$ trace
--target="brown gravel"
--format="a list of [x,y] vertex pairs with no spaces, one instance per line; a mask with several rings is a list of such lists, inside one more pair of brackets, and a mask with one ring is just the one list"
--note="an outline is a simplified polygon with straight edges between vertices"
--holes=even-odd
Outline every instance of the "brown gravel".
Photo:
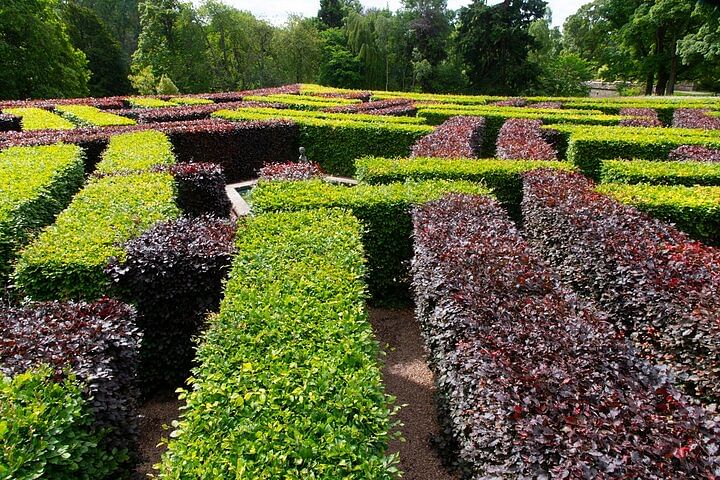
[[395,310],[370,308],[369,314],[377,338],[385,352],[383,374],[387,392],[397,398],[396,405],[405,405],[398,414],[398,418],[404,425],[401,429],[405,442],[395,441],[390,444],[390,452],[400,452],[400,468],[404,473],[403,480],[456,480],[461,477],[445,470],[429,439],[439,434],[434,397],[434,378],[426,363],[419,327],[411,310]]
[[172,421],[179,417],[179,409],[182,403],[173,389],[155,395],[144,402],[140,407],[141,418],[139,428],[139,449],[140,461],[136,470],[134,479],[139,480],[147,479],[147,475],[153,471],[153,465],[159,462],[166,445],[158,446],[162,437],[168,438],[169,430],[164,429],[162,425],[170,425]]

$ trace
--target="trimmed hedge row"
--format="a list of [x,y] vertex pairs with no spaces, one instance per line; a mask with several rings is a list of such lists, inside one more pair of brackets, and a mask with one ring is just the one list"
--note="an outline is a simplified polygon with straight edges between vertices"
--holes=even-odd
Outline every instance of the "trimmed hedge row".
[[61,130],[74,129],[75,125],[68,120],[43,108],[30,107],[26,108],[10,108],[2,110],[4,113],[16,116],[21,118],[22,131],[43,130]]
[[25,249],[18,260],[14,276],[15,284],[23,293],[36,300],[69,299],[95,299],[107,293],[109,282],[103,270],[108,258],[114,256],[123,258],[124,252],[120,245],[142,233],[157,221],[170,219],[180,214],[175,202],[174,182],[171,175],[164,173],[140,173],[121,176],[110,176],[91,180],[84,189],[77,194],[68,208],[57,217],[56,222],[41,233],[38,238]]
[[[105,299],[93,304],[48,302],[13,308],[0,309],[0,376],[16,377],[12,381],[2,380],[0,397],[9,394],[8,403],[0,400],[0,425],[4,426],[0,454],[0,473],[4,478],[23,479],[43,478],[62,479],[90,479],[119,478],[135,459],[137,442],[137,394],[136,385],[138,344],[140,336],[134,325],[135,312],[132,308],[114,300]],[[50,365],[36,375],[22,375],[41,365]],[[82,395],[80,399],[75,378],[81,383]]]
[[219,165],[211,163],[180,163],[163,169],[173,175],[176,185],[176,204],[186,216],[197,217],[205,215],[212,215],[219,218],[229,218],[232,205],[226,193],[226,179],[223,169]]
[[297,211],[320,208],[343,208],[351,211],[364,225],[363,240],[368,260],[368,278],[369,290],[375,302],[381,304],[405,304],[409,300],[407,264],[412,256],[411,223],[410,210],[413,206],[438,198],[448,192],[473,193],[489,193],[485,186],[465,181],[452,182],[440,180],[420,182],[395,183],[384,185],[361,185],[350,187],[328,184],[318,179],[302,182],[275,181],[259,183],[252,191],[250,201],[253,211],[258,213],[288,211]]
[[169,98],[169,101],[177,105],[191,106],[204,105],[211,105],[215,103],[212,100],[193,96],[182,96],[180,97],[173,97]]
[[445,159],[427,158],[393,159],[369,157],[356,160],[357,180],[367,184],[385,184],[410,180],[414,181],[443,180],[455,181],[459,180],[480,183],[491,189],[495,197],[512,213],[515,218],[519,217],[520,203],[522,199],[522,173],[540,168],[551,168],[571,171],[575,168],[570,163],[554,161],[509,161],[493,159],[472,160],[468,159]]
[[687,128],[713,130],[720,129],[720,118],[709,115],[709,109],[692,109],[680,108],[674,111],[672,126],[680,128]]
[[148,171],[154,167],[171,165],[175,163],[172,146],[167,136],[159,131],[151,130],[133,132],[116,135],[110,138],[107,149],[102,153],[102,159],[96,166],[95,173],[102,175]]
[[293,181],[300,180],[308,180],[325,176],[325,173],[318,164],[310,162],[289,162],[285,163],[273,163],[265,165],[258,173],[258,178],[264,180],[289,180]]
[[525,187],[523,205],[525,232],[565,281],[584,294],[595,300],[617,326],[627,330],[639,350],[654,362],[670,367],[680,385],[690,394],[714,403],[720,398],[720,326],[717,321],[720,294],[720,255],[717,249],[693,241],[673,227],[595,191],[593,183],[577,174],[539,170],[525,174]]
[[418,208],[414,214],[415,257],[413,267],[417,312],[436,379],[446,426],[466,478],[715,478],[720,470],[720,430],[710,414],[694,406],[675,389],[663,372],[636,358],[624,340],[603,317],[561,286],[556,276],[538,257],[497,203],[488,198],[454,195]]
[[413,116],[417,113],[417,109],[411,100],[400,98],[389,100],[364,102],[351,105],[338,106],[327,108],[324,111],[331,113],[362,114],[377,115],[377,112],[393,112],[397,115]]
[[186,478],[213,480],[220,478],[306,478],[321,479],[366,478],[391,480],[396,477],[396,457],[386,454],[392,423],[389,397],[385,395],[377,362],[378,348],[364,308],[363,257],[359,223],[349,214],[338,211],[319,210],[301,213],[261,215],[244,221],[238,234],[237,253],[218,317],[212,317],[197,354],[200,365],[194,372],[191,391],[180,394],[187,403],[161,464],[159,478],[169,479]]
[[186,218],[159,223],[138,237],[125,243],[123,260],[112,258],[106,270],[112,281],[114,294],[137,308],[138,314],[137,324],[143,333],[142,348],[140,352],[140,378],[145,393],[167,386],[180,386],[188,376],[194,355],[194,340],[204,325],[207,312],[217,311],[221,299],[222,281],[229,271],[234,248],[235,227],[228,221],[208,217]]
[[668,156],[668,160],[683,161],[714,162],[720,162],[720,149],[711,149],[695,145],[683,145],[671,151]]
[[73,196],[81,187],[84,181],[83,168],[83,154],[78,146],[58,144],[52,146],[30,147],[16,147],[0,152],[0,284],[4,283],[12,269],[12,263],[18,250],[41,228],[52,223],[56,215],[69,204]]
[[602,162],[600,176],[602,183],[616,183],[662,185],[683,185],[690,186],[697,185],[720,186],[720,163],[688,161],[679,162],[673,161],[624,160],[607,160]]
[[460,116],[451,118],[436,128],[434,132],[422,138],[412,147],[411,157],[474,158],[479,158],[482,153],[485,120],[481,117]]
[[13,131],[18,131],[22,130],[21,118],[17,116],[8,114],[4,114],[0,113],[0,132]]
[[178,106],[176,103],[158,98],[146,97],[129,97],[125,99],[125,100],[128,105],[133,108],[160,108]]
[[434,94],[411,92],[383,91],[373,91],[372,100],[387,100],[400,98],[412,100],[418,102],[425,102],[470,105],[485,105],[488,101],[501,99],[505,97],[476,96],[472,95],[438,94]]
[[83,105],[67,105],[65,106],[56,106],[55,111],[59,113],[79,126],[97,126],[101,127],[108,126],[133,125],[136,123],[134,120],[118,115],[101,110],[95,107]]
[[330,98],[314,97],[305,95],[287,94],[273,94],[265,96],[259,95],[250,95],[243,98],[244,101],[275,103],[281,104],[293,109],[302,110],[319,110],[340,105],[350,105],[360,103],[360,100],[356,100],[339,98]]
[[542,124],[542,120],[516,119],[509,119],[504,123],[497,136],[496,151],[498,157],[507,160],[557,160],[557,152],[543,136]]
[[[320,119],[286,115],[296,123],[299,130],[298,143],[305,148],[309,160],[320,164],[324,170],[333,175],[350,176],[354,175],[354,159],[369,155],[408,156],[412,145],[421,137],[433,131],[432,127],[420,125],[390,124]],[[212,115],[221,118],[237,121],[258,120],[266,119],[266,115],[244,111],[219,111]],[[284,158],[276,158],[271,161],[282,161]]]
[[656,218],[673,223],[681,230],[696,239],[714,245],[720,244],[720,186],[656,185],[634,185],[607,183],[599,186],[597,191],[609,195],[622,203],[633,206],[642,211]]
[[[241,107],[242,111],[250,114],[263,115],[268,117],[305,118],[351,121],[391,123],[396,124],[425,124],[425,119],[418,117],[413,117],[356,113],[355,114],[343,113],[333,113],[318,111],[297,110],[270,108],[268,106],[273,104],[266,104],[265,108],[251,107]],[[251,102],[242,102],[246,104]]]
[[251,108],[266,108],[271,107],[277,109],[287,108],[287,106],[277,103],[251,102],[239,102],[201,104],[197,105],[159,108],[141,109],[127,109],[116,112],[116,114],[126,116],[134,119],[141,123],[177,122],[181,121],[202,120],[210,118],[210,115],[216,111],[224,109]]

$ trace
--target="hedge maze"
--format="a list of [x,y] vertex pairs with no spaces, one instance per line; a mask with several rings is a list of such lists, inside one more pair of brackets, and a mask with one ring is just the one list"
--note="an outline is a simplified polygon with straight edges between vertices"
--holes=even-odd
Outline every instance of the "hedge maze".
[[[437,410],[443,433],[437,448],[461,478],[720,478],[720,431],[716,408],[720,393],[720,101],[710,98],[515,98],[342,90],[314,85],[293,85],[258,90],[192,95],[0,102],[0,479],[131,479],[138,459],[138,405],[160,388],[178,388],[185,405],[155,473],[159,479],[388,479],[399,478],[398,456],[387,449],[401,429],[394,416],[399,407],[384,387],[378,348],[366,306],[414,307],[437,390]],[[259,178],[246,197],[251,214],[237,219],[226,194],[226,185]],[[354,178],[352,185],[332,183],[337,176]],[[301,146],[310,162],[297,163]]]

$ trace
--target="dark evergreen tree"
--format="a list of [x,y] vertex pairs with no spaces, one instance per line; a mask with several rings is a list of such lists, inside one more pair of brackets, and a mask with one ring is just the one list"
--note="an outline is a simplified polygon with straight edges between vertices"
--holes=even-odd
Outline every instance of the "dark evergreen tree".
[[320,0],[320,9],[318,12],[318,18],[323,25],[327,28],[338,28],[342,27],[344,14],[343,10],[343,6],[340,0]]

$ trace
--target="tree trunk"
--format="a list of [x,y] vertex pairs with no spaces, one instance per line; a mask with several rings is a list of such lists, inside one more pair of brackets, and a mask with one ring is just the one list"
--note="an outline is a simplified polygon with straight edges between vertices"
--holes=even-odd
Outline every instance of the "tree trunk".
[[669,79],[667,84],[665,93],[669,96],[674,95],[675,86],[676,82],[678,66],[677,43],[677,39],[673,35],[671,59]]
[[665,36],[665,27],[662,26],[657,28],[656,45],[656,54],[658,62],[657,81],[655,89],[655,95],[661,96],[665,94],[665,91],[668,80],[668,74],[665,62],[663,57],[665,52],[664,46]]
[[650,70],[647,74],[646,80],[645,91],[645,95],[648,96],[652,95],[653,91],[654,76],[654,72]]

